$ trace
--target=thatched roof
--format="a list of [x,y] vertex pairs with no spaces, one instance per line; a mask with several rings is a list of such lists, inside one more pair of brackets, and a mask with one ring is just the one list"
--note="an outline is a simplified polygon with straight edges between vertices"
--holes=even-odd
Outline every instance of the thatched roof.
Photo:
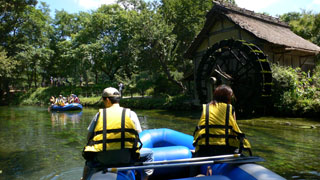
[[213,1],[214,5],[206,17],[207,18],[204,27],[195,39],[188,50],[185,55],[188,57],[192,57],[197,49],[197,48],[202,42],[205,37],[206,39],[208,33],[214,24],[215,18],[223,16],[227,18],[233,22],[241,28],[252,34],[258,38],[266,41],[273,44],[283,46],[289,50],[303,51],[302,52],[315,55],[320,52],[320,47],[306,40],[292,32],[289,27],[286,23],[282,22],[277,18],[261,14],[231,5]]

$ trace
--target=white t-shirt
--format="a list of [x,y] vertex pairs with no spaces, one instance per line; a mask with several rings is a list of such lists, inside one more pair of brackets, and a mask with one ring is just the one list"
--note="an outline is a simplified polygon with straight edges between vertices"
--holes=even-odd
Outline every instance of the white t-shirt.
[[[142,130],[140,123],[140,122],[137,115],[134,111],[130,110],[129,112],[129,116],[131,120],[132,120],[135,125],[135,127],[138,133],[140,133]],[[96,125],[96,123],[99,117],[100,113],[98,112],[94,117],[88,127],[88,131],[90,132],[94,132],[94,129]],[[117,104],[112,105],[114,106]]]

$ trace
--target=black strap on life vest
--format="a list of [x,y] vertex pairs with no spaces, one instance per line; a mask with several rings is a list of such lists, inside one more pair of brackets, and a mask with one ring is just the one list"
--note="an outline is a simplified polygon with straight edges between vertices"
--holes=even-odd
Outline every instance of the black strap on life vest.
[[205,145],[208,146],[209,144],[209,135],[208,137],[209,133],[209,104],[210,103],[206,104],[206,109],[205,124],[205,134],[208,136],[205,136],[205,142],[206,140]]
[[106,135],[107,131],[106,133],[107,127],[107,114],[106,109],[103,109],[103,151],[106,151],[106,136],[107,134]]
[[237,136],[238,141],[239,139],[239,152],[237,153],[241,154],[243,150],[244,150],[248,151],[250,156],[252,156],[252,152],[250,148],[244,148],[244,144],[245,134],[237,132],[233,130],[233,131]]
[[[103,139],[98,141],[94,141],[92,140],[88,142],[88,145],[101,144],[102,142],[103,146],[103,151],[106,151],[106,144],[108,143],[117,142],[121,142],[121,149],[124,149],[125,147],[125,142],[132,142],[134,143],[133,147],[133,151],[136,151],[137,149],[141,149],[142,145],[142,143],[139,137],[139,136],[138,132],[134,129],[125,128],[125,120],[126,110],[127,109],[123,108],[121,119],[121,128],[119,129],[107,129],[107,113],[106,109],[103,109],[103,130],[94,132],[94,136],[98,135],[99,134],[103,134]],[[107,134],[109,133],[121,133],[121,137],[116,139],[107,139]],[[126,138],[125,135],[126,132],[130,133],[135,135],[135,138]],[[137,146],[139,142],[141,146],[137,147]]]
[[[107,135],[109,133],[117,133],[121,132],[121,129],[107,129],[106,131]],[[130,133],[137,135],[139,134],[135,131],[137,130],[131,129],[129,129],[125,128],[124,131]],[[103,131],[96,131],[95,133],[94,131],[94,136],[98,135],[99,134],[103,134]]]
[[[107,134],[107,112],[105,108],[103,110],[103,132],[102,130],[103,138],[102,142],[103,144],[103,151],[106,151],[106,145],[107,141],[110,142],[115,141],[115,142],[119,141],[116,139],[110,140],[112,141],[106,139]],[[120,129],[121,135],[121,140],[120,138],[121,144],[121,149],[124,149],[124,144],[126,140],[133,141],[130,139],[126,139],[125,136],[125,116],[126,110],[127,109],[123,108],[121,120],[121,131]],[[94,144],[100,143],[99,142],[99,141],[94,142]],[[102,132],[96,132],[96,134],[100,134]],[[108,132],[109,133],[110,133],[110,129]]]
[[[232,126],[228,125],[230,126],[220,125],[208,125],[209,128],[226,129],[227,128],[228,129],[232,129]],[[194,136],[196,131],[206,128],[206,126],[204,125],[200,125],[202,126],[196,126],[193,136]]]
[[[193,146],[196,146],[199,140],[203,138],[209,137],[210,138],[226,138],[226,135],[219,135],[207,134],[203,134],[199,136],[198,137],[193,144]],[[237,136],[233,135],[228,135],[229,140],[230,139],[234,139],[238,138]]]
[[[229,135],[228,129],[226,127],[225,132],[226,136],[225,137],[226,142],[226,146],[229,146],[229,139],[232,138],[237,138],[239,142],[239,152],[237,153],[241,154],[243,150],[247,150],[248,151],[250,156],[252,156],[252,153],[250,148],[244,148],[244,143],[245,135],[244,133],[240,133],[236,131],[232,128],[231,127],[231,131],[235,133],[236,135],[237,136],[233,136]],[[229,117],[230,109],[230,104],[227,104],[226,115],[226,119],[225,124],[226,122],[226,126],[229,126],[229,119],[230,115]]]
[[[200,126],[196,126],[195,131],[194,129],[193,137],[197,131],[205,128],[205,134],[199,136],[196,140],[194,144],[195,144],[199,141],[198,140],[204,137],[206,142],[206,143],[204,144],[209,145],[209,137],[218,138],[225,138],[226,144],[228,147],[229,145],[228,138],[234,138],[234,136],[230,136],[229,133],[229,129],[233,130],[232,126],[229,126],[229,117],[230,107],[229,103],[227,106],[226,119],[225,125],[209,125],[209,105],[211,104],[206,104],[206,110],[205,121],[205,125]],[[210,128],[220,128],[225,129],[225,135],[211,135],[209,131]]]
[[124,149],[125,145],[124,147],[125,144],[125,140],[124,142],[125,136],[125,116],[126,110],[127,109],[123,108],[121,120],[121,140],[122,138],[121,143],[121,149]]
[[[226,114],[225,125],[227,127],[229,126],[229,116],[230,108],[230,104],[227,104]],[[229,128],[225,128],[225,140],[226,146],[229,146],[229,137],[228,139],[229,133],[229,129],[227,129]]]
[[[194,129],[193,137],[197,131],[205,128],[205,134],[203,134],[199,136],[198,137],[193,144],[195,146],[200,139],[205,138],[205,145],[208,146],[209,146],[209,138],[226,138],[224,139],[231,138],[235,138],[237,137],[228,135],[228,130],[231,129],[232,131],[232,127],[231,125],[230,127],[228,122],[224,125],[209,125],[209,107],[210,103],[206,104],[206,110],[205,121],[205,125],[200,126],[196,126],[195,131]],[[210,134],[209,129],[211,128],[220,128],[225,129],[227,133],[224,135],[214,135]],[[228,119],[226,118],[229,122],[229,117]],[[230,107],[229,108],[230,110]]]
[[[199,140],[203,138],[207,139],[206,140],[206,144],[204,145],[208,146],[209,144],[209,137],[212,138],[225,138],[225,140],[226,146],[230,146],[229,143],[229,139],[238,139],[239,141],[239,152],[240,154],[243,150],[247,150],[249,153],[251,157],[252,155],[252,153],[250,148],[244,148],[244,144],[243,142],[245,138],[245,134],[235,131],[232,126],[229,125],[230,109],[230,104],[227,104],[226,114],[225,125],[209,125],[209,104],[206,105],[206,110],[205,125],[200,126],[196,126],[195,130],[194,131],[193,136],[195,136],[195,133],[200,130],[205,128],[205,134],[203,134],[199,136],[198,137],[193,144],[193,146],[196,146]],[[209,128],[220,128],[225,129],[225,134],[223,135],[217,135],[209,134]],[[229,133],[229,129],[236,134],[237,135],[230,135]]]
[[[119,142],[122,140],[126,141],[127,142],[131,142],[135,143],[135,141],[138,141],[134,138],[122,138],[124,139],[120,138],[115,138],[117,139],[106,139],[106,143],[110,143]],[[99,144],[103,143],[103,140],[98,140],[100,141],[92,141],[88,144],[90,145]]]

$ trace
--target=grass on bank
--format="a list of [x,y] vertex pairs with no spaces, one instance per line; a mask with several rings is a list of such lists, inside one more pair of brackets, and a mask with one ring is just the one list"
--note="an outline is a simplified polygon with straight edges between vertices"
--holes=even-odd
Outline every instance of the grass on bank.
[[[20,92],[15,94],[13,100],[10,104],[29,105],[33,105],[50,106],[49,99],[52,95],[57,96],[61,95],[66,96],[70,95],[72,93],[79,95],[80,101],[83,106],[92,107],[103,107],[103,104],[101,100],[101,94],[97,93],[92,93],[85,87],[78,88],[78,94],[75,92],[76,90],[71,87],[39,87],[41,88],[32,89],[26,92]],[[139,109],[160,109],[183,110],[189,110],[199,108],[191,104],[191,97],[183,95],[175,96],[167,96],[169,95],[159,97],[145,96],[147,97],[135,96],[133,94],[133,97],[129,96],[124,96],[121,100],[121,106],[130,108]],[[89,94],[91,95],[88,97],[82,95]]]

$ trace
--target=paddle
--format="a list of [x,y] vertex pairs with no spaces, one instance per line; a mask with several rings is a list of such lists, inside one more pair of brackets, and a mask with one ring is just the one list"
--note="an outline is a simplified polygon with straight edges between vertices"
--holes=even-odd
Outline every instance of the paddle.
[[[251,156],[249,157],[243,157],[231,158],[216,160],[206,160],[202,159],[197,161],[191,162],[187,162],[175,163],[165,164],[168,162],[163,161],[159,161],[159,164],[153,164],[147,165],[138,166],[124,167],[112,168],[108,168],[104,171],[109,172],[115,172],[119,171],[136,170],[149,169],[164,168],[179,167],[192,166],[196,166],[200,165],[215,164],[226,163],[237,164],[259,162],[264,161],[264,159],[260,157]],[[164,164],[160,164],[161,163],[166,163]]]
[[159,161],[147,162],[143,162],[140,164],[134,164],[137,165],[146,165],[163,164],[175,163],[188,162],[202,161],[207,160],[212,160],[226,158],[239,157],[242,155],[240,154],[230,154],[228,155],[209,156],[205,157],[191,158],[181,159],[169,160]]
[[216,159],[215,164],[220,163],[236,164],[242,163],[246,163],[261,162],[266,161],[262,158],[257,156],[249,156],[247,157],[242,157],[230,159],[223,159],[217,160]]

